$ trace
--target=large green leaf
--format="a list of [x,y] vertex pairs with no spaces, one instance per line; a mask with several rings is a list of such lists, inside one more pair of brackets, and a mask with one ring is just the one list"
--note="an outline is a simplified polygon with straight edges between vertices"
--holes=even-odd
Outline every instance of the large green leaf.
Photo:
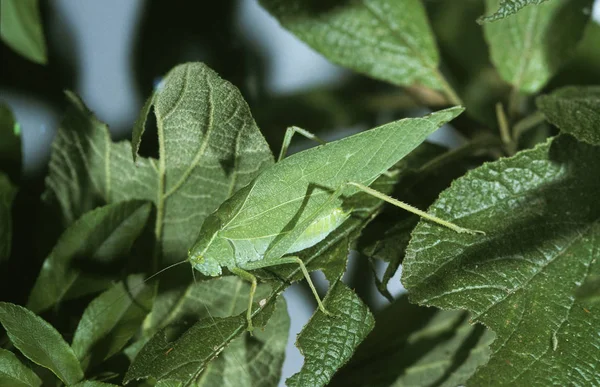
[[101,382],[93,380],[86,380],[79,382],[76,384],[72,386],[75,387],[111,387],[115,386],[116,387],[117,385],[109,383]]
[[420,0],[405,0],[401,1],[387,0],[335,1],[308,0],[261,0],[261,4],[284,26],[314,49],[333,62],[378,79],[384,80],[397,85],[411,85],[416,83],[443,91],[448,87],[438,68],[439,56],[434,37],[428,22],[424,8]]
[[[189,288],[185,295],[171,312],[169,320],[163,322],[166,325],[176,320],[180,324],[162,330],[149,341],[135,359],[125,378],[125,382],[141,378],[153,377],[159,380],[176,380],[186,384],[193,381],[200,385],[221,385],[252,386],[262,383],[267,386],[276,386],[279,379],[289,328],[289,319],[284,301],[280,297],[272,317],[264,329],[257,329],[252,337],[245,331],[246,325],[245,313],[250,287],[248,283],[237,277],[223,277],[201,282]],[[257,294],[257,299],[268,296],[268,287],[262,287]],[[176,335],[176,331],[183,328],[185,332],[175,339],[169,339],[169,335]],[[262,318],[255,319],[255,324],[259,326],[267,321]],[[199,321],[187,329],[185,321]]]
[[332,386],[445,386],[453,387],[464,384],[478,366],[485,363],[489,356],[489,345],[495,336],[480,325],[469,325],[467,312],[449,311],[437,311],[433,308],[420,307],[409,303],[405,294],[377,315],[375,328],[358,348],[352,359],[333,379]]
[[568,133],[574,136],[579,140],[594,145],[600,145],[600,86],[589,86],[585,87],[567,87],[557,90],[550,94],[538,97],[536,101],[538,107],[552,124],[560,128],[563,132]]
[[[58,132],[50,162],[50,172],[47,182],[47,199],[59,203],[66,223],[70,223],[84,212],[103,202],[107,203],[131,199],[153,200],[157,208],[155,234],[160,243],[165,264],[183,260],[194,240],[205,217],[234,192],[249,183],[261,169],[274,162],[270,150],[254,121],[247,105],[237,89],[202,63],[191,63],[175,67],[166,77],[150,101],[145,105],[136,130],[136,150],[141,138],[141,131],[152,102],[158,126],[160,160],[138,158],[135,164],[131,160],[132,148],[129,142],[112,143],[105,124],[99,122],[75,96],[70,95],[72,104]],[[74,178],[77,184],[70,183]]]
[[27,387],[35,387],[39,386],[43,383],[38,376],[30,369],[23,364],[21,362],[13,353],[7,350],[0,348],[0,386]]
[[4,327],[13,345],[18,349],[28,358],[35,363],[49,369],[66,384],[73,384],[83,379],[83,372],[75,354],[56,329],[47,322],[27,309],[10,303],[0,302],[0,322]]
[[600,202],[597,197],[600,187],[600,148],[582,143],[567,135],[562,135],[530,150],[520,152],[516,156],[486,164],[454,182],[431,208],[430,212],[445,219],[456,220],[487,232],[487,236],[463,236],[421,221],[415,230],[404,261],[403,282],[413,302],[445,308],[471,310],[474,322],[481,322],[493,330],[498,337],[491,346],[492,355],[488,364],[478,370],[470,382],[475,385],[532,385],[591,385],[600,383],[597,366],[600,362],[598,327],[600,323],[600,299],[596,283],[600,275]]
[[154,292],[153,287],[144,285],[142,276],[131,276],[125,285],[120,282],[100,295],[89,304],[80,320],[73,339],[72,347],[84,369],[93,364],[102,362],[119,351],[138,330],[145,317],[151,308]]
[[22,156],[21,133],[21,128],[10,109],[7,105],[0,103],[0,170],[8,174],[14,181],[18,181],[21,174]]
[[493,13],[486,16],[480,17],[477,21],[481,24],[487,22],[491,22],[506,18],[507,17],[516,13],[524,7],[530,5],[535,5],[543,3],[548,0],[500,0],[499,4],[497,7],[496,11],[488,10]]
[[[584,9],[590,9],[593,0],[554,0],[535,6],[524,7],[521,11],[502,20],[484,25],[485,36],[490,47],[491,58],[503,79],[512,84],[516,89],[526,93],[534,93],[540,90],[548,81],[570,57],[582,36],[590,16]],[[488,10],[492,10],[497,8],[499,0],[486,0]]]
[[[129,251],[132,245],[144,228],[150,213],[151,204],[145,201],[135,200],[134,201],[120,202],[102,207],[87,213],[69,227],[61,236],[55,247],[45,261],[28,300],[28,308],[36,312],[42,311],[54,305],[66,296],[68,291],[78,283],[93,281],[72,263],[77,259],[105,263],[126,255]],[[93,290],[97,290],[94,286],[90,286]]]
[[8,177],[0,171],[0,262],[6,260],[10,255],[12,240],[12,218],[11,214],[12,210],[12,203],[17,191],[16,187],[12,185]]
[[305,361],[301,371],[286,380],[287,386],[323,386],[327,384],[337,370],[350,359],[355,349],[374,327],[374,319],[368,308],[355,293],[339,280],[332,287],[324,301],[325,306],[332,315],[328,316],[319,311],[312,316],[311,320],[298,336],[297,345],[305,357]]
[[0,35],[3,41],[10,47],[21,55],[34,62],[42,64],[46,64],[47,60],[46,53],[46,48],[40,16],[38,0],[2,0],[0,3]]

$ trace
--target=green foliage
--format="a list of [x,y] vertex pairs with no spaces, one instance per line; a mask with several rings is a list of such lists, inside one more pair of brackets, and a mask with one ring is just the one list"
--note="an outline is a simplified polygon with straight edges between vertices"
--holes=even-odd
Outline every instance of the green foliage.
[[349,360],[358,345],[374,327],[374,318],[366,306],[354,292],[346,287],[340,280],[333,284],[325,301],[326,308],[334,315],[333,319],[318,311],[312,318],[311,323],[306,326],[298,336],[297,345],[305,357],[305,362],[300,372],[294,375],[285,382],[289,386],[317,386],[326,385],[336,371]]
[[485,364],[489,357],[489,345],[493,340],[493,334],[479,325],[475,326],[469,323],[467,313],[456,311],[439,311],[410,304],[406,296],[402,296],[375,316],[376,327],[359,347],[351,361],[334,378],[332,385],[336,386],[359,385],[384,386],[392,385],[399,386],[417,385],[422,386],[457,386],[465,383],[479,365]]
[[63,338],[50,324],[27,309],[10,303],[0,302],[0,322],[6,331],[11,343],[25,356],[33,362],[50,370],[61,380],[67,384],[73,384],[83,379],[83,371],[72,349]]
[[409,86],[416,83],[439,90],[448,90],[447,82],[439,71],[439,53],[421,0],[410,0],[399,2],[391,0],[373,0],[354,2],[344,2],[307,0],[261,0],[261,4],[280,21],[283,26],[333,62],[376,78],[398,85]]
[[[290,386],[599,385],[600,239],[600,118],[599,25],[590,21],[591,0],[472,0],[461,2],[408,0],[261,0],[261,4],[288,30],[332,62],[357,72],[333,88],[321,86],[283,97],[263,95],[262,78],[251,71],[237,78],[219,66],[226,62],[246,71],[248,63],[229,58],[223,48],[218,64],[208,53],[208,63],[180,63],[167,72],[146,100],[132,129],[132,141],[114,141],[107,128],[73,92],[66,92],[66,110],[53,143],[45,180],[23,177],[21,127],[6,104],[0,106],[0,285],[7,289],[0,306],[0,385],[21,386],[60,385],[98,387],[125,384],[151,386],[276,386],[280,381],[293,310],[289,310],[281,293],[305,277],[299,267],[284,259],[297,255],[309,272],[322,271],[329,284],[323,299],[327,314],[317,309],[296,339],[305,364],[285,382]],[[46,52],[37,1],[1,0],[0,31],[5,44],[34,61],[45,64]],[[300,125],[324,138],[341,137],[335,130],[352,125],[370,129],[275,161],[268,143],[278,145],[287,125]],[[485,235],[461,234],[393,206],[347,183],[357,182],[427,211],[428,215],[472,229],[485,231]],[[463,142],[452,150],[425,141],[440,126],[452,127]],[[251,284],[231,273],[241,267],[259,279],[249,311]],[[408,295],[394,296],[388,288],[400,268]],[[376,289],[392,303],[378,311],[369,282],[375,277]],[[347,263],[351,249],[358,253],[358,270]],[[248,333],[248,311],[256,330]],[[160,52],[161,58],[171,59],[172,52]]]
[[2,0],[0,3],[0,36],[5,43],[21,55],[36,63],[43,64],[47,63],[47,52],[41,21],[38,0]]
[[484,238],[474,239],[469,236],[453,234],[430,224],[422,223],[414,230],[404,263],[403,281],[413,302],[452,309],[468,309],[474,314],[473,321],[483,323],[497,334],[489,362],[479,369],[472,380],[474,384],[488,385],[493,382],[499,384],[595,384],[599,382],[595,368],[599,362],[597,327],[599,323],[597,289],[582,287],[585,283],[596,284],[600,274],[598,248],[600,206],[597,197],[600,182],[596,173],[600,167],[600,148],[578,142],[572,137],[563,135],[513,157],[487,164],[472,171],[455,182],[429,210],[434,213],[478,224],[488,235]]
[[34,387],[41,386],[41,380],[32,370],[28,368],[11,352],[4,349],[0,349],[0,385],[20,387],[29,386]]
[[496,11],[486,16],[483,16],[476,21],[481,24],[487,22],[491,22],[506,18],[511,15],[516,13],[524,7],[531,5],[535,5],[543,3],[548,0],[500,0],[499,4],[496,8]]
[[[485,35],[489,45],[491,58],[503,79],[511,84],[518,90],[525,93],[534,93],[540,91],[550,79],[568,60],[582,36],[590,16],[590,11],[593,1],[587,0],[554,0],[535,6],[524,7],[520,12],[505,19],[492,23],[486,23],[484,27]],[[499,0],[486,0],[488,9],[493,9],[497,4]]]
[[[31,311],[40,312],[53,306],[64,298],[68,297],[71,290],[78,287],[78,283],[87,282],[79,286],[86,291],[97,291],[102,283],[95,278],[85,278],[85,273],[78,269],[74,261],[82,257],[100,264],[109,262],[116,257],[126,255],[131,246],[142,230],[148,218],[150,207],[148,203],[141,201],[124,201],[98,208],[87,213],[65,231],[50,254],[46,259],[31,293],[27,306]],[[99,283],[94,286],[90,281]]]
[[559,128],[564,132],[574,136],[579,140],[594,145],[600,145],[600,87],[596,86],[591,86],[587,87],[567,87],[554,91],[552,94],[539,96],[536,101],[539,108],[550,122]]

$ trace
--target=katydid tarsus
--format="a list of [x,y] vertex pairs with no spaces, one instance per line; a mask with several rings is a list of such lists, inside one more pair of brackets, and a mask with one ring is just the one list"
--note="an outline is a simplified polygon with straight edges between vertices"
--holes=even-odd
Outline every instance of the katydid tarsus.
[[[424,141],[429,134],[462,112],[463,108],[455,107],[434,113],[422,118],[414,118],[397,121],[339,140],[312,148],[285,158],[285,151],[294,132],[308,134],[296,128],[288,129],[279,162],[263,170],[250,184],[235,193],[204,221],[197,240],[189,251],[188,260],[194,269],[208,276],[221,276],[223,268],[252,283],[247,314],[247,330],[252,330],[252,317],[253,299],[258,279],[249,271],[286,264],[297,264],[301,268],[322,312],[327,312],[313,285],[303,261],[296,254],[316,244],[324,239],[350,216],[351,209],[343,207],[345,199],[359,192],[367,193],[460,233],[483,233],[455,225],[419,210],[368,187],[371,183]],[[308,138],[317,139],[309,133]]]

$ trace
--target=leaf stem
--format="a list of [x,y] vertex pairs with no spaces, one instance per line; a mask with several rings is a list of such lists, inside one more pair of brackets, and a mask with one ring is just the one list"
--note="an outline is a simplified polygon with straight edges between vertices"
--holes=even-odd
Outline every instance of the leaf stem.
[[523,133],[532,128],[540,124],[545,121],[545,117],[540,111],[535,111],[535,112],[516,123],[513,127],[513,137],[515,142],[517,142]]
[[458,105],[464,105],[464,103],[450,84],[439,70],[440,69],[436,69],[435,72],[436,77],[439,81],[441,85],[443,91],[447,99],[451,104]]
[[498,102],[495,107],[496,109],[496,115],[500,131],[502,141],[507,147],[511,145],[513,141],[507,117],[503,107],[502,103]]

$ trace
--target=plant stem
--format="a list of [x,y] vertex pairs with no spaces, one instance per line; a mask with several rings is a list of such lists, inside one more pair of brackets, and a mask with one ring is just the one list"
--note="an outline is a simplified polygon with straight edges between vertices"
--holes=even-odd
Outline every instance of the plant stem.
[[499,101],[495,106],[496,110],[496,114],[501,136],[502,142],[508,147],[513,141],[511,137],[511,134],[507,118],[502,105]]
[[437,68],[435,72],[437,78],[441,84],[443,92],[450,103],[456,105],[465,105],[461,99],[456,92],[448,82],[441,72]]
[[541,112],[537,111],[524,118],[515,124],[513,128],[513,137],[515,142],[517,142],[523,133],[532,128],[545,121],[545,116]]

